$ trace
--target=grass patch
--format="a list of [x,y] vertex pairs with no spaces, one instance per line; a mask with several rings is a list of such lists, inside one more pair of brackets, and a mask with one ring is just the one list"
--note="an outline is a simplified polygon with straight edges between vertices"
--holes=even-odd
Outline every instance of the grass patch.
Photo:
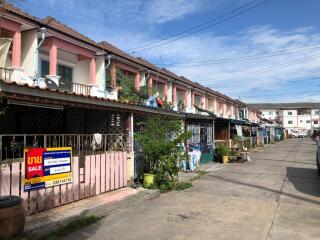
[[100,218],[93,216],[83,218],[74,220],[58,229],[48,233],[47,235],[39,237],[34,237],[34,236],[27,239],[29,240],[33,239],[34,240],[56,240],[61,238],[77,230],[97,222]]
[[193,187],[192,183],[188,181],[186,182],[179,182],[174,185],[173,188],[174,191],[180,191]]
[[209,173],[208,171],[200,170],[198,171],[197,172],[197,176],[193,177],[190,181],[192,181],[202,178],[200,177],[206,174]]
[[161,193],[165,193],[171,191],[181,191],[192,187],[193,186],[191,182],[187,181],[188,182],[175,182],[173,183],[169,181],[165,181],[167,182],[164,182],[159,185],[159,189]]

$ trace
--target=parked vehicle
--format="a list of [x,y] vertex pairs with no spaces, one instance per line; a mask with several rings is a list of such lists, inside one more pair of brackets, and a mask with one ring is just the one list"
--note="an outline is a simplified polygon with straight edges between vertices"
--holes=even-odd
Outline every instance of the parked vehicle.
[[307,132],[306,131],[296,130],[292,130],[291,133],[292,137],[295,138],[302,138],[307,136]]

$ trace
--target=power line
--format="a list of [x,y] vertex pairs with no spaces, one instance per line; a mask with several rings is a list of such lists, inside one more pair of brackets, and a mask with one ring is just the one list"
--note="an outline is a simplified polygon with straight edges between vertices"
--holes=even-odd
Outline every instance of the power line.
[[250,72],[245,73],[227,78],[223,79],[219,79],[215,81],[225,81],[232,80],[238,78],[249,76],[251,75],[249,74],[259,74],[269,72],[274,70],[275,69],[280,69],[284,67],[292,66],[297,64],[309,61],[316,57],[320,55],[319,51],[318,53],[293,61],[287,63],[275,65],[270,67],[265,68]]
[[308,91],[304,90],[303,92],[292,92],[287,94],[281,93],[264,94],[248,95],[241,95],[241,97],[266,97],[283,96],[290,96],[294,94],[301,94],[305,93],[312,94],[319,94],[320,92],[320,90],[316,91]]
[[[172,67],[170,68],[186,67],[205,66],[209,65],[220,64],[238,62],[248,60],[252,60],[261,58],[265,58],[277,56],[285,55],[301,51],[310,48],[310,51],[311,50],[320,49],[319,47],[309,48],[312,46],[315,46],[320,45],[320,42],[306,46],[300,47],[284,50],[276,51],[272,51],[266,54],[267,53],[261,54],[263,53],[251,55],[247,55],[234,58],[225,58],[208,60],[204,60],[185,63],[179,62],[181,63],[177,63],[159,64],[159,65],[163,67]],[[205,64],[200,64],[200,63],[204,63]]]
[[[319,81],[320,79],[320,73],[313,73],[316,75],[307,75],[301,76],[297,78],[290,79],[291,82],[294,82],[290,84],[298,84],[303,79],[318,78]],[[218,84],[214,85],[214,88],[218,88],[233,87],[239,87],[243,86],[244,83],[236,83],[232,82],[230,83]],[[255,83],[257,84],[251,83],[250,82],[250,86],[254,86],[253,87],[261,83],[257,82]],[[279,83],[278,86],[283,86],[286,84],[284,83]],[[314,76],[317,75],[319,76]],[[294,80],[296,81],[291,81]]]
[[[159,42],[165,41],[162,43],[160,43],[153,46],[147,47],[145,48],[141,47],[139,47],[143,49],[136,51],[131,52],[134,53],[138,53],[152,49],[158,47],[162,46],[167,44],[181,39],[199,32],[212,27],[229,20],[244,13],[248,12],[248,11],[258,7],[259,6],[266,3],[267,2],[272,0],[265,0],[251,7],[245,9],[239,12],[212,24],[208,24],[208,23],[202,25],[208,25],[210,26],[196,27],[196,30],[190,31],[189,30],[189,34],[184,34],[186,35],[181,34],[179,34],[183,36],[178,37],[174,37],[168,38],[168,41],[162,40]],[[225,16],[223,15],[219,17],[217,18],[221,18]],[[229,15],[230,13],[226,14],[224,15]],[[237,10],[233,10],[232,12],[236,11]],[[252,1],[255,2],[257,1]]]
[[124,51],[129,51],[142,48],[156,44],[169,39],[179,36],[183,34],[191,31],[203,26],[208,25],[208,24],[217,20],[223,17],[239,10],[250,5],[259,0],[254,0],[250,2],[228,12],[224,14],[214,18],[208,21],[190,28],[183,31],[179,33],[175,34],[172,35],[165,38],[160,39],[156,41],[153,41],[147,44],[145,44],[132,48],[126,50]]

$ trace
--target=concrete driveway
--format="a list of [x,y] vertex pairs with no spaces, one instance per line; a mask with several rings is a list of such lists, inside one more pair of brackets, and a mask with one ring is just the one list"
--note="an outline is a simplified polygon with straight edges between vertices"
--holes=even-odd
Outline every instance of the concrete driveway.
[[247,240],[274,239],[320,239],[320,179],[316,174],[315,155],[316,145],[309,139],[292,139],[266,147],[263,151],[251,153],[252,162],[230,164],[211,171],[200,179],[193,182],[194,187],[182,192],[172,192],[163,194],[158,198],[145,201],[141,204],[129,207],[106,217],[95,224],[80,230],[65,238],[78,240],[87,239],[178,239],[198,239],[243,239]]

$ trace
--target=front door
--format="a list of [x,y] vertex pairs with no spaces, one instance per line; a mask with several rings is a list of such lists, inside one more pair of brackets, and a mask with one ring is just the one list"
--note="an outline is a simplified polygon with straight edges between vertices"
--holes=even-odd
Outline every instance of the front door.
[[200,129],[200,147],[201,153],[208,153],[207,138],[207,130],[206,126],[204,126],[202,125]]

